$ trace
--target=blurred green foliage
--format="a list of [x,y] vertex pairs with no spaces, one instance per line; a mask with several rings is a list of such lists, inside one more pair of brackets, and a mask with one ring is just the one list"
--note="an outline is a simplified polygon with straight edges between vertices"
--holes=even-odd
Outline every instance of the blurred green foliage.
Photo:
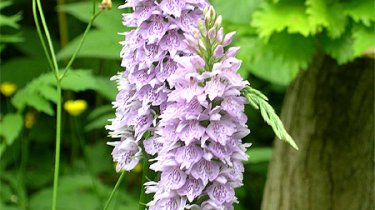
[[[355,1],[325,0],[211,0],[218,12],[223,15],[225,30],[238,32],[234,45],[242,46],[238,57],[243,60],[241,74],[248,79],[253,87],[265,93],[277,112],[279,112],[287,86],[302,70],[308,69],[317,55],[329,55],[341,65],[362,56],[374,56],[375,41],[374,36],[374,25],[375,17],[372,0]],[[22,209],[41,210],[50,208],[53,167],[53,151],[55,130],[54,123],[56,85],[47,63],[33,24],[29,1],[19,0],[12,4],[8,1],[1,1],[0,32],[1,72],[0,83],[11,82],[17,86],[17,92],[9,98],[1,94],[0,150],[0,209]],[[100,209],[104,204],[117,178],[111,158],[111,148],[105,144],[109,139],[104,127],[114,114],[111,103],[116,93],[115,84],[109,80],[111,76],[122,70],[119,57],[123,35],[118,34],[129,30],[121,25],[121,13],[126,12],[115,8],[123,2],[116,1],[112,10],[102,13],[94,23],[94,28],[89,32],[76,61],[63,83],[64,101],[72,99],[82,99],[88,101],[88,108],[81,116],[73,117],[64,112],[63,119],[61,187],[59,193],[58,209]],[[248,123],[253,133],[243,141],[254,143],[248,152],[250,159],[246,164],[244,187],[237,190],[240,203],[235,210],[259,209],[266,177],[268,163],[272,154],[271,146],[274,136],[272,130],[266,125],[258,112],[247,107]],[[73,53],[91,16],[92,1],[66,0],[66,4],[57,6],[55,1],[47,1],[43,3],[59,62],[64,63]],[[137,209],[140,184],[140,171],[127,173],[124,182],[111,209]],[[67,16],[69,42],[64,48],[60,48],[59,22],[56,11],[66,12]]]

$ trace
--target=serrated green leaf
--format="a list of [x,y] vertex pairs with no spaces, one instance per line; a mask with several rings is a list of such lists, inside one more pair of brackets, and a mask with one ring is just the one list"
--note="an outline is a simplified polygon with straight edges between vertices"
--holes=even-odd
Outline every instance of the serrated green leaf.
[[14,141],[19,135],[22,129],[23,125],[23,119],[22,115],[14,113],[11,113],[6,115],[1,119],[0,124],[0,136],[4,137],[5,141],[7,145],[11,145]]
[[368,27],[358,24],[353,27],[352,32],[353,40],[353,48],[354,56],[362,56],[367,51],[375,48],[375,24],[373,24],[369,27]]
[[[55,114],[50,103],[51,102],[56,103],[57,100],[56,95],[56,81],[52,72],[42,75],[32,81],[22,89],[18,91],[15,95],[11,100],[12,104],[19,110],[22,111],[26,105],[33,107],[39,111],[43,112],[49,115]],[[108,78],[98,77],[92,74],[91,70],[70,70],[63,79],[61,83],[63,90],[81,91],[88,90],[94,90],[111,100],[115,97],[116,91],[114,84],[110,82],[107,82]]]
[[338,38],[345,31],[345,27],[347,23],[347,19],[345,15],[342,11],[343,11],[343,4],[337,1],[313,0],[307,0],[305,4],[307,5],[306,13],[308,14],[309,22],[316,30],[314,33],[319,32],[324,28],[327,30],[331,38]]
[[[41,75],[39,77],[33,80],[27,85],[24,88],[17,92],[11,100],[11,102],[18,110],[22,111],[25,107],[27,105],[31,106],[37,110],[45,113],[52,116],[54,114],[54,110],[53,110],[51,105],[48,100],[44,97],[42,95],[40,92],[46,85],[52,85],[55,83],[54,80],[52,73],[49,73]],[[51,98],[53,97],[52,95]]]
[[257,10],[253,15],[251,25],[256,28],[260,37],[268,39],[273,33],[282,31],[285,29],[290,33],[298,33],[307,36],[315,32],[316,28],[312,26],[306,13],[305,12],[305,5],[301,2],[284,2],[282,1],[276,4],[264,2],[260,10]]
[[63,79],[61,83],[63,89],[77,91],[81,91],[91,89],[89,90],[96,89],[97,84],[96,83],[96,79],[92,72],[87,70],[70,70]]
[[353,18],[354,21],[358,22],[362,22],[365,26],[369,26],[371,25],[371,21],[375,21],[375,16],[374,1],[372,0],[359,0],[361,1],[355,0],[351,0],[345,4],[345,7],[344,14],[346,14]]
[[47,114],[51,116],[55,115],[54,114],[54,111],[51,105],[48,100],[41,96],[36,93],[33,92],[32,91],[26,100],[26,104],[34,108],[39,111]]
[[330,38],[327,34],[323,34],[321,37],[321,45],[324,51],[333,58],[337,60],[338,64],[343,64],[353,60],[355,57],[353,50],[353,39],[349,31],[347,31],[340,37],[336,39],[334,39]]
[[49,85],[45,85],[39,89],[38,90],[38,91],[42,97],[46,98],[46,99],[55,103],[57,103],[57,92],[56,88],[52,87],[54,86]]
[[312,37],[303,37],[302,35],[294,34],[289,34],[283,31],[282,33],[274,34],[266,44],[258,38],[254,37],[248,37],[240,39],[237,43],[241,48],[238,57],[243,60],[243,69],[250,69],[250,72],[261,78],[276,84],[285,86],[289,84],[297,75],[300,70],[306,68],[311,61],[315,53],[314,38]]

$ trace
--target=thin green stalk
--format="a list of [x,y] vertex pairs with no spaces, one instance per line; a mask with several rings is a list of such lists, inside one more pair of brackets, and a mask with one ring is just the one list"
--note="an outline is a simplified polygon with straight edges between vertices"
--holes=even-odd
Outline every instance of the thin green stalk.
[[80,50],[85,39],[87,35],[91,28],[94,21],[101,13],[101,11],[97,12],[99,13],[93,14],[93,15],[90,20],[88,24],[80,41],[77,48],[76,49],[73,54],[67,65],[64,70],[61,77],[64,77],[66,73],[73,63],[76,58],[77,55]]
[[[62,102],[62,98],[61,81],[63,77],[74,61],[77,54],[82,46],[83,42],[95,19],[101,12],[95,13],[95,9],[93,9],[93,16],[90,21],[80,42],[76,50],[65,69],[61,76],[60,73],[57,61],[56,56],[49,31],[44,15],[40,0],[33,0],[33,13],[34,19],[38,33],[40,39],[48,61],[53,71],[56,78],[57,94],[57,107],[56,130],[56,142],[55,161],[54,178],[53,187],[52,206],[52,210],[56,210],[57,200],[58,185],[59,173],[60,157],[61,137],[61,122]],[[38,10],[40,18],[48,45],[48,49],[46,44],[42,35],[42,31],[40,26],[38,17],[37,11]],[[95,0],[94,0],[92,5],[95,5]]]
[[106,203],[106,204],[103,210],[107,210],[114,196],[114,195],[119,187],[123,178],[125,174],[125,171],[123,171],[120,176],[119,179],[118,179],[116,184],[112,191],[108,200]]
[[58,185],[59,174],[60,156],[61,135],[61,122],[62,104],[61,95],[62,97],[61,86],[61,82],[58,78],[57,83],[57,110],[56,129],[56,140],[55,163],[54,176],[53,191],[52,206],[52,210],[56,210],[57,199]]
[[41,32],[41,29],[39,23],[39,19],[37,13],[36,4],[36,0],[33,0],[32,3],[32,8],[34,20],[36,27],[38,35],[40,40],[46,57],[49,65],[52,71],[54,68],[54,67],[52,63],[50,55],[46,46],[46,45],[45,41]]
[[56,58],[54,49],[48,27],[46,23],[42,7],[40,1],[41,0],[35,0],[37,1],[37,5],[43,28],[46,36],[47,41],[51,56],[53,65],[54,66],[54,70],[56,78],[59,78],[59,68],[57,63],[57,59]]

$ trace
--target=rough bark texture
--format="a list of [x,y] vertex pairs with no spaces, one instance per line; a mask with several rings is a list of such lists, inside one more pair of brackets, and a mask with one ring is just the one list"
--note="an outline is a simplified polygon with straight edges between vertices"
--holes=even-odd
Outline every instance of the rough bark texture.
[[301,150],[296,151],[287,144],[278,140],[275,143],[274,154],[270,164],[262,206],[262,210],[373,210],[375,206],[374,201],[374,116],[374,60],[359,59],[349,65],[339,66],[332,60],[328,58],[318,60],[309,70],[302,72],[289,89],[284,104],[281,116],[286,128],[296,141]]

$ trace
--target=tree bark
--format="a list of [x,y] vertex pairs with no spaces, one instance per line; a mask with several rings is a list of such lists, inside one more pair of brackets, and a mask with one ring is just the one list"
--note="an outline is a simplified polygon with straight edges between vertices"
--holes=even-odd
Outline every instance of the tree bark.
[[296,151],[289,145],[279,140],[275,140],[274,153],[269,168],[262,206],[262,210],[371,210],[375,209],[374,194],[374,108],[374,61],[367,59],[359,59],[347,65],[339,66],[332,59],[325,57],[317,60],[307,71],[303,71],[291,85],[287,93],[284,103],[281,116],[286,128],[299,146],[300,150]]

